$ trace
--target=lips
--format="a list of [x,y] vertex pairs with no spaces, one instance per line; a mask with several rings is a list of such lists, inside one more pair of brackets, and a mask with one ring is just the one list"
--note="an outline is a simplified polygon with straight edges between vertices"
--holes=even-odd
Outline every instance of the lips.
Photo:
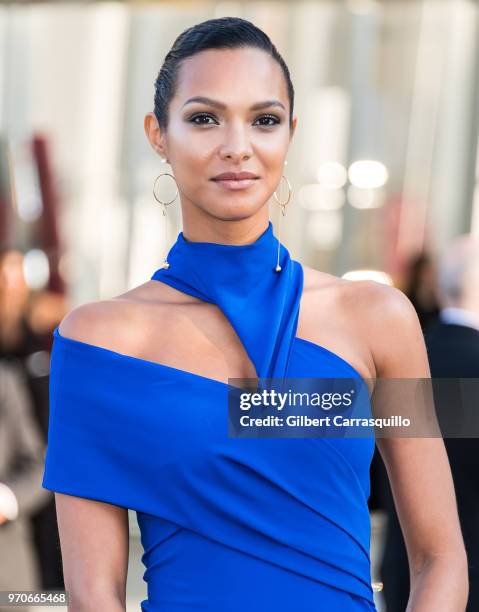
[[218,175],[212,179],[219,188],[225,189],[231,192],[241,192],[252,188],[260,178],[252,173],[248,172],[243,172],[235,173],[229,172]]
[[237,181],[251,179],[256,179],[260,177],[250,172],[243,171],[245,172],[233,173],[235,172],[226,172],[216,176],[211,179],[217,181],[224,180],[230,180]]

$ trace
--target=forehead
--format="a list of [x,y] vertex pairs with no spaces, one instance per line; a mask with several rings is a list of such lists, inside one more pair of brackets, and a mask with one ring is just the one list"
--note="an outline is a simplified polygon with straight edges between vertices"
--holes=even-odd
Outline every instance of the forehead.
[[282,101],[288,109],[288,95],[286,81],[281,67],[278,62],[267,53],[259,49],[248,47],[231,49],[209,49],[198,53],[184,60],[179,70],[176,90],[174,100],[181,105],[189,97],[196,95],[203,95],[220,100],[231,106],[238,103],[238,99],[244,100],[246,106],[258,101],[274,98]]

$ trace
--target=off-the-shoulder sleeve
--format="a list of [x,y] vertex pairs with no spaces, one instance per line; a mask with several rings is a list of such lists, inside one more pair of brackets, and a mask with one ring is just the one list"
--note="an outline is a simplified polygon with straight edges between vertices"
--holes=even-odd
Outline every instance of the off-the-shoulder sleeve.
[[125,432],[120,433],[115,415],[121,408],[118,404],[115,389],[107,363],[93,347],[89,350],[80,343],[55,336],[52,349],[49,388],[50,405],[48,438],[42,486],[49,490],[98,500],[127,507],[132,500],[124,489],[124,483],[121,478],[122,464],[127,456],[122,454],[121,445]]
[[50,404],[48,439],[42,484],[43,488],[53,491],[97,500],[133,509],[151,509],[151,490],[155,474],[162,470],[165,463],[175,458],[177,452],[169,439],[164,440],[159,453],[158,442],[166,425],[161,420],[168,414],[162,409],[161,398],[171,397],[171,389],[179,383],[174,376],[168,376],[155,364],[133,358],[59,335],[56,328],[52,348],[49,386]]

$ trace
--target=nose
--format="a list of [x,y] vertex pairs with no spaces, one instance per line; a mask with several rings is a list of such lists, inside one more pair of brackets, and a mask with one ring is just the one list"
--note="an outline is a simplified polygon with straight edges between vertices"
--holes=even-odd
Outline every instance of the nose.
[[222,159],[227,159],[235,161],[239,161],[251,157],[253,153],[247,130],[244,126],[239,125],[233,126],[225,132],[225,139],[220,149],[220,155]]

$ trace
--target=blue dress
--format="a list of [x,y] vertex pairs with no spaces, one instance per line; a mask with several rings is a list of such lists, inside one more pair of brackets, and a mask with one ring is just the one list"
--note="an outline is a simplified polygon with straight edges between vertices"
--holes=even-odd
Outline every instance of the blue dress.
[[[142,612],[182,612],[198,610],[210,612],[354,612],[375,610],[370,569],[369,469],[375,442],[373,437],[240,438],[228,435],[228,396],[231,385],[197,374],[61,336],[56,327],[51,360],[50,383],[50,418],[43,487],[50,490],[109,503],[135,510],[140,529],[148,597],[140,603]],[[168,254],[170,269],[158,268],[151,278],[219,306],[234,327],[260,378],[344,377],[364,380],[353,366],[326,348],[296,336],[303,277],[303,267],[280,245],[281,272],[274,272],[278,244],[270,221],[265,231],[250,245],[231,245],[187,241],[181,231]]]

